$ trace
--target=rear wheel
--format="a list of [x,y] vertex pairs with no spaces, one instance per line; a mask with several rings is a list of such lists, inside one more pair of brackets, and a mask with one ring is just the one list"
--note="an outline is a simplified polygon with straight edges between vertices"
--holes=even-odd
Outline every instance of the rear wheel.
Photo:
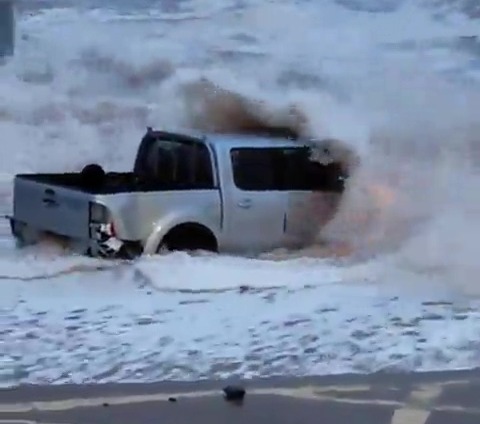
[[157,249],[157,254],[163,254],[174,251],[185,251],[189,252],[194,251],[202,251],[217,252],[218,248],[217,241],[213,233],[203,225],[191,223],[182,224],[172,229],[164,238]]

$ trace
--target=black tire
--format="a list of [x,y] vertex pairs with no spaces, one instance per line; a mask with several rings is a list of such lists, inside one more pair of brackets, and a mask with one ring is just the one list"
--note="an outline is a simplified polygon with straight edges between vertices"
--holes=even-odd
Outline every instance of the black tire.
[[206,227],[200,224],[190,223],[186,223],[173,228],[163,239],[157,249],[157,253],[177,251],[184,251],[188,252],[201,250],[211,252],[218,252],[218,248],[217,241],[213,233]]

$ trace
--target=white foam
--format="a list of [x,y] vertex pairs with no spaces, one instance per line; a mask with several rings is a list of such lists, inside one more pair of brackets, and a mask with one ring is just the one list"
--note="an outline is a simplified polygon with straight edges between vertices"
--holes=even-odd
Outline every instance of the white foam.
[[340,270],[324,261],[316,259],[311,260],[305,259],[278,261],[247,259],[232,257],[201,256],[193,257],[186,254],[178,253],[159,258],[146,258],[136,265],[152,284],[161,289],[187,289],[212,290],[212,291],[238,288],[244,286],[254,288],[283,287],[289,287],[293,289],[307,285],[318,285],[324,283],[340,282],[342,278]]
[[[415,370],[454,369],[474,366],[476,358],[475,342],[479,313],[459,311],[470,303],[457,299],[456,309],[447,305],[421,305],[422,300],[442,300],[442,293],[406,294],[398,291],[359,284],[344,286],[323,279],[322,267],[318,267],[317,287],[302,288],[298,282],[311,280],[309,266],[290,264],[298,276],[293,287],[244,291],[233,290],[214,293],[199,289],[226,287],[223,283],[206,281],[203,274],[205,264],[197,263],[197,268],[190,266],[191,275],[172,275],[180,288],[191,287],[196,293],[156,291],[162,275],[160,271],[153,287],[130,266],[111,271],[89,274],[79,273],[45,282],[0,282],[2,293],[15,293],[2,298],[1,306],[3,321],[0,386],[9,386],[24,382],[49,383],[103,381],[153,381],[160,378],[187,380],[237,375],[245,378],[280,374],[297,375],[327,374],[347,372],[369,372],[388,367]],[[249,281],[252,286],[263,287],[265,283],[260,272]],[[231,276],[242,269],[240,263],[235,267],[226,260]],[[275,283],[291,283],[287,274],[284,279]]]

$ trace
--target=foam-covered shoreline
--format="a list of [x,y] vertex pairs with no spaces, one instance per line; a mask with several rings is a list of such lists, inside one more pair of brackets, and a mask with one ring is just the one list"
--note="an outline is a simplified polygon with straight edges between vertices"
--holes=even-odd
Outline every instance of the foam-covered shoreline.
[[[243,131],[271,125],[315,136],[343,140],[361,159],[361,167],[352,180],[339,216],[324,230],[325,239],[351,256],[327,255],[320,245],[317,257],[257,262],[239,258],[195,258],[184,256],[145,259],[132,268],[120,267],[98,272],[96,263],[43,248],[19,252],[10,247],[9,230],[1,231],[1,319],[7,348],[2,351],[3,382],[60,382],[161,376],[197,378],[227,372],[214,366],[226,358],[238,374],[266,375],[275,371],[303,374],[399,366],[407,369],[476,366],[477,327],[479,209],[477,205],[480,90],[474,80],[479,74],[474,47],[459,48],[459,40],[478,34],[478,23],[460,15],[448,15],[445,20],[433,18],[433,12],[409,0],[392,13],[359,13],[333,2],[245,2],[244,6],[209,0],[186,4],[188,10],[148,10],[120,14],[113,3],[107,8],[52,8],[21,13],[18,23],[19,38],[14,59],[0,68],[0,129],[3,141],[0,169],[6,180],[19,172],[78,170],[87,162],[97,162],[109,169],[130,169],[139,140],[147,125],[174,130],[194,126],[208,130]],[[0,190],[3,214],[10,206],[10,187]],[[230,323],[231,329],[225,332],[218,323]],[[190,332],[196,323],[198,337]]]

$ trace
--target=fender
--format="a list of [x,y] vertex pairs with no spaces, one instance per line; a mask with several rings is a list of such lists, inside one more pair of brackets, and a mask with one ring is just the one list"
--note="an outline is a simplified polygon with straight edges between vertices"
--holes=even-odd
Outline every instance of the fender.
[[160,243],[167,233],[176,226],[187,223],[193,223],[202,225],[211,231],[214,236],[218,239],[218,232],[212,228],[210,224],[196,214],[184,213],[186,214],[171,214],[166,216],[154,224],[152,233],[149,235],[144,244],[144,254],[150,255],[155,254]]

